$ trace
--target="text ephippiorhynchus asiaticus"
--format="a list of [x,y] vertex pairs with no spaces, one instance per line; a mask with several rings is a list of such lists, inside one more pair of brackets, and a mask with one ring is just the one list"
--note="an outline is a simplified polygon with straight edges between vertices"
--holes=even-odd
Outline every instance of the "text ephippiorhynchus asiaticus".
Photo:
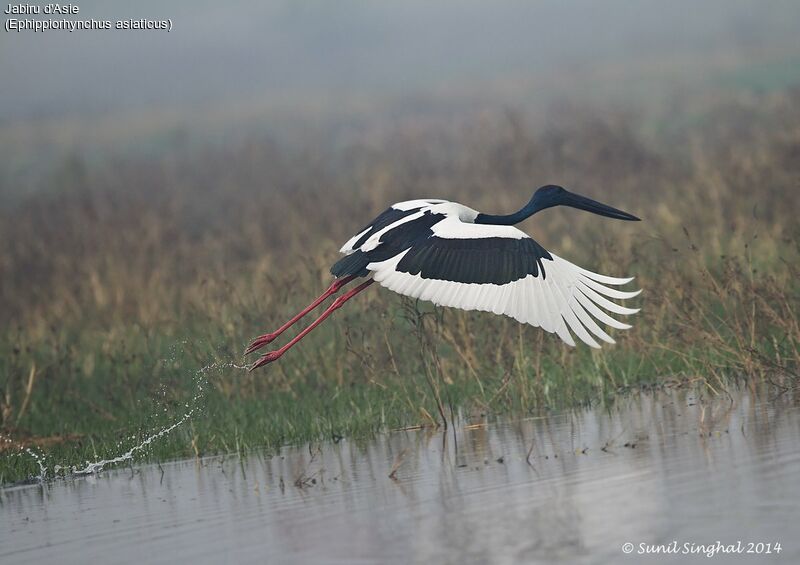
[[575,345],[570,328],[581,341],[595,348],[600,347],[594,337],[609,343],[615,342],[596,322],[618,329],[627,329],[631,327],[612,318],[603,310],[622,315],[635,314],[639,309],[626,308],[608,299],[631,299],[641,291],[626,292],[606,286],[627,284],[633,278],[615,278],[587,271],[549,252],[526,234],[513,226],[541,210],[560,205],[570,206],[615,219],[640,220],[635,216],[568,191],[558,186],[548,185],[537,190],[526,206],[510,215],[488,215],[454,202],[435,199],[411,200],[395,204],[379,215],[340,249],[346,255],[331,267],[335,280],[321,296],[276,331],[257,337],[246,350],[246,355],[268,344],[297,321],[347,284],[360,277],[373,276],[335,299],[322,315],[281,348],[263,355],[249,369],[254,369],[277,359],[348,300],[375,282],[400,294],[432,302],[438,305],[503,314],[556,334],[569,345]]

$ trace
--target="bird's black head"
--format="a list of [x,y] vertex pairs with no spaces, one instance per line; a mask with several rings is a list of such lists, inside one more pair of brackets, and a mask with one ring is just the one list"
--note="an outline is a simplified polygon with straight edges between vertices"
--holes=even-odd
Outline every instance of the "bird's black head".
[[535,206],[537,211],[562,204],[562,202],[566,194],[570,194],[563,187],[555,185],[545,185],[536,190],[531,200],[531,204]]
[[631,221],[639,221],[637,217],[607,205],[598,202],[583,196],[571,192],[559,186],[553,185],[547,185],[538,189],[534,194],[529,204],[531,213],[534,213],[554,206],[563,205],[585,210],[600,215],[612,218]]
[[518,224],[537,212],[554,206],[565,205],[589,211],[596,214],[617,219],[633,221],[639,221],[637,217],[617,209],[571,192],[559,186],[553,185],[546,185],[537,190],[527,205],[515,213],[506,215],[498,215],[478,214],[474,221],[478,224],[509,225]]

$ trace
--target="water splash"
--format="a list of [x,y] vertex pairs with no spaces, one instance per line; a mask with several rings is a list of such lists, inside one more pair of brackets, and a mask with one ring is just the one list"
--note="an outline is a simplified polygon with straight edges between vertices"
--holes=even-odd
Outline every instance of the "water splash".
[[25,446],[24,451],[32,457],[37,463],[39,467],[40,471],[39,475],[32,478],[38,482],[42,482],[46,480],[47,472],[47,466],[45,465],[44,458],[43,454],[39,453],[35,453],[31,448]]
[[[200,402],[204,396],[208,382],[206,377],[207,373],[213,370],[232,369],[247,370],[247,365],[238,365],[233,362],[220,363],[216,362],[199,369],[194,375],[197,391],[186,405],[187,411],[179,418],[171,424],[160,429],[129,449],[125,452],[115,457],[93,461],[86,461],[83,469],[73,465],[69,470],[69,474],[73,476],[84,476],[98,473],[108,466],[132,460],[137,453],[145,449],[155,441],[170,433],[182,425],[194,415],[200,408]],[[40,469],[40,475],[32,478],[39,482],[45,482],[48,470],[42,454],[38,454],[26,447],[23,451],[35,459]],[[56,464],[53,469],[53,475],[55,476],[66,468]]]
[[175,430],[192,417],[199,407],[199,402],[205,394],[205,386],[207,382],[205,375],[212,370],[218,370],[227,368],[246,369],[246,366],[239,366],[232,362],[226,363],[212,363],[198,370],[195,374],[197,391],[190,402],[186,404],[187,411],[175,422],[150,435],[138,444],[134,446],[124,453],[111,459],[104,459],[92,462],[86,462],[85,468],[72,467],[71,471],[73,475],[86,475],[98,473],[108,466],[132,460],[136,453],[143,450],[153,442]]
[[39,475],[29,478],[35,482],[42,482],[46,479],[47,471],[47,467],[45,464],[45,456],[40,452],[35,452],[32,448],[19,445],[11,438],[6,436],[0,435],[0,441],[8,445],[9,447],[3,449],[20,449],[15,453],[8,454],[7,457],[18,457],[28,455],[35,460],[40,470]]

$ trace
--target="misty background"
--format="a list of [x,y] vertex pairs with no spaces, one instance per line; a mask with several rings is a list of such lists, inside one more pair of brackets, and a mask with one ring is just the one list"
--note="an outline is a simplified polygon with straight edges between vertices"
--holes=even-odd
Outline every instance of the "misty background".
[[79,19],[173,19],[173,31],[55,31],[0,34],[0,194],[17,195],[41,188],[54,167],[66,159],[158,153],[189,144],[229,144],[256,134],[280,143],[346,144],[378,125],[383,128],[418,119],[452,121],[487,111],[520,110],[532,120],[544,119],[554,105],[594,106],[642,113],[657,125],[659,113],[675,120],[675,105],[688,98],[699,109],[704,99],[732,90],[759,91],[784,88],[800,82],[800,3],[787,0],[637,1],[575,2],[463,1],[345,2],[145,1],[134,3],[81,1]]

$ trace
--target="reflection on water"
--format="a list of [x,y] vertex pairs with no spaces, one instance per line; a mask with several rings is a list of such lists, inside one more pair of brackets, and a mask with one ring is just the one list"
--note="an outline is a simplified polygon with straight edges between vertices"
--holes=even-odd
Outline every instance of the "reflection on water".
[[[714,397],[692,391],[665,391],[626,397],[612,409],[589,409],[502,423],[461,425],[449,432],[411,431],[395,432],[364,443],[352,441],[284,449],[280,455],[206,459],[108,472],[103,475],[0,490],[0,560],[4,563],[240,562],[277,563],[340,562],[548,563],[553,562],[708,562],[703,555],[636,555],[640,544],[703,544],[747,542],[781,543],[782,553],[763,556],[725,554],[714,556],[714,562],[800,563],[797,527],[800,509],[800,409],[790,395],[744,390]],[[626,556],[620,549],[625,542],[635,543],[634,554]],[[395,481],[387,476],[399,460]]]

